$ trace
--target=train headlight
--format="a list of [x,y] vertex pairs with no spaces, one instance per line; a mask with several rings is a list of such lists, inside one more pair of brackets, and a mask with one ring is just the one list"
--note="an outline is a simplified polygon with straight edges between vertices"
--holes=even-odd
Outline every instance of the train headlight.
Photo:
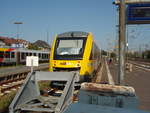
[[56,66],[56,62],[55,60],[53,66]]
[[80,65],[78,62],[77,66],[79,67]]

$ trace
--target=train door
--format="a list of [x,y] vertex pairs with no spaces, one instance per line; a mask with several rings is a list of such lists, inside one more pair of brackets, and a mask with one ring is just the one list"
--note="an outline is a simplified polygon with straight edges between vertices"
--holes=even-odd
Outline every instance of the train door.
[[17,66],[20,62],[20,52],[18,51],[16,51],[16,64]]

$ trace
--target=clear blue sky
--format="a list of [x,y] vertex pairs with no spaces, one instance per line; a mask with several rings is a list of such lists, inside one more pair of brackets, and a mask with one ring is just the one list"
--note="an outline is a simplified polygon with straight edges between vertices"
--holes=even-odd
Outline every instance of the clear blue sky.
[[70,31],[81,31],[92,32],[96,41],[100,48],[107,49],[112,47],[116,38],[116,34],[117,30],[116,31],[117,17],[116,6],[112,4],[113,0],[0,0],[0,36],[16,37],[17,27],[14,23],[15,22],[23,22],[23,24],[19,26],[20,37],[23,39],[33,42],[37,40],[42,40],[47,41],[47,31],[49,35],[49,43],[51,43],[55,35],[63,32]]

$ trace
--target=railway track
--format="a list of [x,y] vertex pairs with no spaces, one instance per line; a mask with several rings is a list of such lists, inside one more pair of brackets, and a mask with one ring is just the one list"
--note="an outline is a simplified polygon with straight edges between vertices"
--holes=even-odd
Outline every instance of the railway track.
[[[103,63],[103,67],[107,73],[107,74],[103,75],[104,74],[98,74],[97,77],[101,76],[100,82],[96,81],[98,83],[83,83],[81,86],[81,90],[75,90],[74,85],[75,87],[75,83],[79,81],[79,73],[65,72],[38,72],[33,73],[35,74],[28,75],[25,81],[23,86],[22,86],[9,107],[9,109],[11,113],[15,113],[19,112],[24,113],[28,112],[33,113],[58,112],[62,113],[65,108],[66,110],[66,106],[70,105],[72,102],[72,104],[77,103],[83,99],[85,101],[86,97],[80,95],[85,94],[87,94],[87,97],[91,97],[89,98],[91,99],[86,99],[90,101],[90,104],[96,104],[97,102],[97,96],[93,98],[91,95],[97,95],[92,93],[98,90],[99,94],[101,90],[102,95],[100,94],[99,96],[105,96],[108,98],[108,93],[110,94],[110,98],[114,98],[119,99],[114,96],[114,91],[115,92],[120,95],[122,94],[122,95],[126,97],[130,95],[127,94],[130,93],[133,97],[134,91],[134,89],[129,87],[128,88],[123,86],[114,86],[114,83],[111,83],[109,79],[110,79],[109,74],[107,78],[108,80],[107,85],[105,84],[100,84],[103,79],[103,76],[106,76],[109,73],[107,69],[108,65],[106,61]],[[53,88],[45,89],[44,90],[42,94],[36,84],[40,81],[46,82],[47,81],[57,81],[55,80],[61,81],[65,81],[67,82],[62,90],[58,90],[57,88]],[[111,106],[108,104],[111,101],[105,100],[109,102],[106,105]],[[86,93],[88,92],[87,91],[93,91],[91,92]],[[104,92],[106,92],[106,95],[104,95]],[[128,89],[133,89],[132,91]],[[117,105],[119,104],[115,103],[113,103]],[[115,106],[119,108],[121,107],[117,106]],[[113,93],[110,93],[110,91],[113,92]],[[91,98],[92,98],[94,99],[92,101]],[[31,91],[30,92],[30,93],[27,92]],[[114,90],[112,89],[115,88]]]
[[[10,74],[3,76],[0,75],[1,76],[0,79],[0,96],[3,97],[3,96],[8,94],[14,91],[19,89],[24,82],[24,81],[26,77],[29,72],[30,69],[27,70],[29,71],[25,71],[25,70],[21,72],[18,69],[18,72],[17,71],[14,73],[10,75]],[[97,69],[96,77],[96,81],[93,82],[100,83],[107,83],[104,80],[104,78],[102,76],[104,72],[101,71],[103,70],[104,67],[105,68],[105,65],[106,65],[104,61],[103,66],[103,68],[102,67],[100,64],[98,71]],[[45,97],[49,96],[52,95],[50,96],[57,95],[61,95],[63,92],[60,90],[53,88],[49,89],[48,90],[46,89],[43,90],[43,95],[47,95]],[[73,100],[74,102],[78,101],[78,96],[77,98],[78,92],[78,90],[76,90],[73,94]],[[45,67],[43,68],[42,66],[41,70],[45,69]],[[21,73],[18,73],[19,71]],[[104,69],[105,71],[107,70]],[[38,68],[37,70],[39,70]],[[102,79],[99,79],[100,78]]]
[[[1,72],[0,77],[0,96],[2,96],[6,94],[11,93],[13,91],[19,89],[17,88],[21,88],[20,87],[24,81],[24,80],[29,72],[30,72],[30,68],[23,66],[25,67],[18,68],[20,67],[18,67],[11,69],[4,70],[4,72],[1,71],[0,74]],[[42,64],[38,67],[34,68],[34,70],[43,70],[48,69],[48,65],[46,64],[44,65]]]
[[11,93],[11,92],[16,90],[19,89],[23,82],[25,78],[24,76],[24,78],[20,78],[16,80],[8,81],[4,82],[0,84],[0,96],[2,96],[6,94]]
[[150,63],[138,62],[137,63],[132,61],[129,61],[129,63],[134,65],[138,68],[148,71],[150,71]]
[[18,80],[20,81],[15,81],[11,83],[3,84],[1,86],[1,92],[0,96],[2,96],[6,94],[11,93],[13,91],[17,91],[15,90],[19,89],[22,84],[24,80]]
[[[30,68],[26,67],[24,67],[20,69],[17,66],[17,72],[16,69],[12,69],[15,71],[11,72],[13,71],[6,71],[5,73],[1,73],[0,78],[0,96],[2,96],[6,94],[10,93],[14,90],[17,90],[22,84],[27,75],[30,71]],[[107,73],[108,69],[106,71],[106,60],[103,60],[102,64],[100,65],[99,65],[98,69],[95,74],[96,74],[92,81],[94,83],[103,83],[101,84],[105,83],[104,84],[108,83],[109,85],[109,78],[106,76],[109,76],[103,73]],[[34,68],[34,70],[41,70],[46,69],[49,67],[42,64],[39,68]]]

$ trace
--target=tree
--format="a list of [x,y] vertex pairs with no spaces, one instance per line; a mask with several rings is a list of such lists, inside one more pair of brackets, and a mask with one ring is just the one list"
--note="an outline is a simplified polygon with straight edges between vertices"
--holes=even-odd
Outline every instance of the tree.
[[107,56],[107,51],[103,50],[102,51],[102,55]]
[[28,49],[36,50],[40,50],[40,49],[37,45],[31,44],[29,44]]

